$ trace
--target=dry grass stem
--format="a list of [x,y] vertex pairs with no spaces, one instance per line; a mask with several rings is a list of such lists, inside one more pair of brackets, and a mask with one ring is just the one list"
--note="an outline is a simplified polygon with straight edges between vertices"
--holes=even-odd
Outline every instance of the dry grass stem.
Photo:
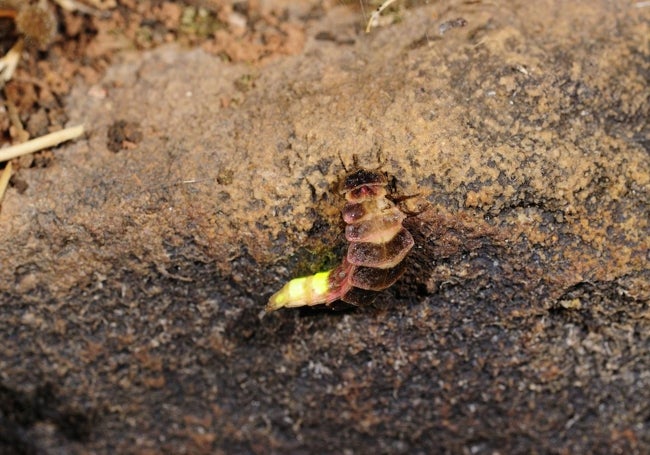
[[0,162],[6,161],[24,155],[35,152],[55,146],[61,143],[81,136],[84,132],[84,125],[80,125],[68,128],[36,138],[20,144],[10,146],[0,150]]
[[4,194],[9,182],[12,172],[12,166],[11,162],[8,162],[0,175],[0,205],[1,205]]
[[365,32],[369,33],[372,27],[377,25],[380,16],[383,11],[393,3],[398,0],[387,0],[381,4],[371,15],[366,27]]
[[24,43],[23,39],[19,39],[7,53],[7,54],[0,59],[0,77],[4,82],[9,81],[12,77],[15,70],[20,60],[21,54],[23,49]]

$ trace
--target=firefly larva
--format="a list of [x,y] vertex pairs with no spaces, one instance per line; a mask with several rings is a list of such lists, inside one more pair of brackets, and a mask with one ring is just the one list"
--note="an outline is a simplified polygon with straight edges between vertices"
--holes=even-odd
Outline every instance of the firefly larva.
[[268,312],[281,308],[329,304],[337,300],[355,304],[360,303],[358,290],[379,291],[391,286],[404,272],[404,259],[414,244],[413,237],[401,224],[407,215],[388,197],[388,178],[385,173],[364,169],[360,169],[347,175],[342,183],[340,191],[347,201],[342,211],[343,220],[346,224],[345,236],[349,244],[347,254],[340,265],[332,270],[321,272],[311,276],[293,279],[271,297],[266,307]]

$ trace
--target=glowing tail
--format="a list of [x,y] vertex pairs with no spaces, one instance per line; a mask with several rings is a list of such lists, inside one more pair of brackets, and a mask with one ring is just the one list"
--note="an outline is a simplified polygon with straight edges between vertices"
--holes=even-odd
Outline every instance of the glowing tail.
[[330,277],[332,270],[321,272],[311,276],[293,279],[283,286],[278,292],[271,296],[266,307],[267,312],[273,311],[285,307],[295,307],[328,303],[336,300],[337,296],[332,295],[330,281]]

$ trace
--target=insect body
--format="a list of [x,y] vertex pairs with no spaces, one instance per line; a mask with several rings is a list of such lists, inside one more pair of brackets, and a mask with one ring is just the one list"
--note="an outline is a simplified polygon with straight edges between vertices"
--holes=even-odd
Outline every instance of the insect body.
[[342,183],[340,192],[344,195],[347,201],[342,211],[343,220],[346,224],[345,236],[349,243],[347,254],[339,266],[331,270],[292,280],[271,297],[266,307],[267,313],[281,308],[329,304],[337,300],[357,304],[363,302],[363,293],[358,290],[379,291],[391,286],[404,272],[404,259],[414,244],[411,234],[403,227],[402,223],[406,216],[393,201],[388,198],[388,179],[384,173],[364,169],[360,169],[347,175]]

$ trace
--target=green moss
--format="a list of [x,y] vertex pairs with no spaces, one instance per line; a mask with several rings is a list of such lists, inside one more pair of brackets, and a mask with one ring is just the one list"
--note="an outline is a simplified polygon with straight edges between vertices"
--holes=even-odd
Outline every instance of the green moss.
[[180,32],[183,34],[189,35],[201,38],[211,37],[216,31],[224,28],[225,24],[218,19],[215,13],[205,8],[190,7],[189,6],[183,10],[180,21]]
[[290,268],[296,277],[311,275],[322,271],[329,270],[339,265],[343,257],[344,252],[340,248],[336,249],[324,246],[315,249],[311,249],[306,247],[300,247],[289,259]]

